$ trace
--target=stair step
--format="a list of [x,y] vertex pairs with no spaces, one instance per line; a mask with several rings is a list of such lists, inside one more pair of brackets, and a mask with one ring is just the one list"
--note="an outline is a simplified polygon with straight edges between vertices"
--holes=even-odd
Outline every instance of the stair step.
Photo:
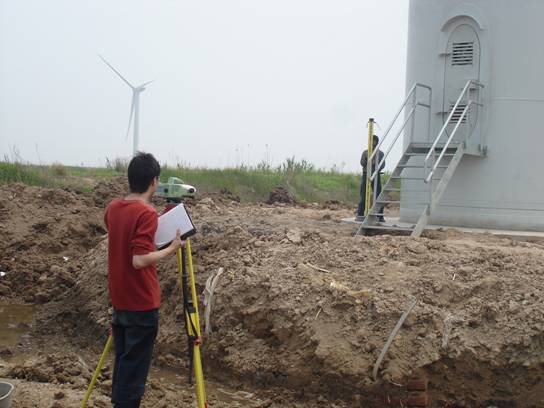
[[[398,165],[397,168],[417,169],[423,169],[426,168],[422,165]],[[438,166],[437,168],[441,168],[445,169],[449,167],[446,165],[442,166]]]
[[415,205],[425,205],[429,204],[427,202],[423,203],[419,202],[409,202],[397,200],[378,200],[377,203],[384,204],[398,204]]
[[[424,153],[426,152],[407,152],[403,154],[407,156],[427,156],[428,152]],[[442,156],[447,157],[453,157],[454,155],[454,153],[446,153]],[[438,154],[437,155],[438,157]]]
[[[394,176],[389,177],[392,179],[398,180],[424,180],[427,178],[425,177],[412,177]],[[440,176],[439,178],[432,178],[432,180],[441,180]]]
[[368,225],[364,225],[360,227],[362,228],[360,229],[372,229],[379,230],[400,231],[411,232],[415,229],[412,227],[402,227],[396,226],[376,225],[371,225],[373,226]]
[[[428,151],[431,149],[432,145],[431,143],[411,143],[410,145],[410,149],[419,150],[424,150]],[[445,148],[446,151],[453,150],[457,149],[459,147],[459,143],[450,143],[447,148]],[[436,151],[440,151],[444,150],[444,148],[445,144],[439,144],[435,146],[434,150]]]
[[400,188],[385,188],[382,190],[386,191],[399,192],[403,191],[407,193],[413,193],[411,192],[418,193],[427,193],[430,191],[428,190],[404,190]]
[[[434,143],[435,142],[414,142],[410,143],[410,147],[412,147],[431,148]],[[447,148],[457,148],[460,144],[461,143],[455,142],[450,142],[450,143]],[[444,148],[445,144],[446,143],[437,143],[436,147],[434,148],[440,149]]]

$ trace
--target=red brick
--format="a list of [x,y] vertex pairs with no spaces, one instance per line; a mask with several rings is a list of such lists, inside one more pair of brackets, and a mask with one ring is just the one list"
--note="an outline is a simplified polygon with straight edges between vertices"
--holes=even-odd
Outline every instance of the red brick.
[[408,382],[407,386],[407,390],[410,391],[426,391],[428,388],[428,381],[425,379],[417,378],[413,378]]
[[427,407],[429,404],[428,397],[426,393],[422,393],[418,394],[415,394],[408,397],[406,401],[406,405],[409,407]]

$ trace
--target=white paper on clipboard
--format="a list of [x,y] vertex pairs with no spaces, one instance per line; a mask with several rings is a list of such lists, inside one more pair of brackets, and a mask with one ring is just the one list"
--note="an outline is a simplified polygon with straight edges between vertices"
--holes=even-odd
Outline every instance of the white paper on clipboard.
[[177,230],[180,230],[181,234],[181,239],[185,239],[196,233],[196,229],[182,202],[180,204],[159,217],[157,230],[155,236],[155,243],[158,248],[164,247],[175,239]]

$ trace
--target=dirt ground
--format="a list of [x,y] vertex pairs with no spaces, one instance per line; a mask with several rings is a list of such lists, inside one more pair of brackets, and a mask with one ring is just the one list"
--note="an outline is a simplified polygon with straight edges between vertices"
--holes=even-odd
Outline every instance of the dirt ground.
[[[341,218],[353,215],[354,210],[334,201],[326,204],[244,204],[225,190],[187,203],[199,233],[191,240],[199,293],[203,291],[207,278],[220,268],[224,269],[215,292],[209,333],[204,340],[204,362],[211,407],[368,407],[405,406],[415,394],[405,388],[411,378],[428,380],[429,407],[544,407],[544,245],[450,230],[429,232],[423,239],[394,236],[354,237],[355,227],[340,223]],[[92,193],[47,189],[18,185],[0,186],[0,297],[0,376],[16,384],[13,407],[78,407],[107,335],[110,313],[107,291],[107,236],[102,220],[103,207],[110,199],[124,193],[124,179],[100,182]],[[151,375],[143,407],[195,407],[192,387],[187,383],[187,343],[182,321],[182,305],[175,258],[159,266],[162,291],[161,323]],[[102,372],[90,406],[110,407],[111,358]],[[373,370],[384,345],[402,314],[415,302],[414,306],[373,377]]]

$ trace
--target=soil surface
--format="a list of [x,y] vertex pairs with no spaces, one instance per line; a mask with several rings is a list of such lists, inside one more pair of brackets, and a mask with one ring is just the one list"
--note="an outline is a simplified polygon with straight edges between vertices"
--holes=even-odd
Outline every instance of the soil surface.
[[[199,295],[203,293],[207,279],[222,268],[214,296],[203,348],[210,407],[369,407],[402,406],[415,394],[405,388],[411,378],[427,380],[429,407],[544,407],[544,245],[485,235],[469,234],[449,230],[428,232],[424,238],[389,236],[353,237],[356,227],[340,223],[341,218],[352,216],[355,210],[335,201],[324,205],[282,203],[244,204],[226,190],[186,203],[199,232],[191,241]],[[102,219],[103,209],[109,200],[124,193],[124,179],[99,183],[92,193],[36,188],[16,184],[0,187],[0,327],[0,375],[16,385],[13,407],[78,407],[107,336],[111,312],[107,291],[107,236]],[[194,407],[194,392],[187,379],[187,342],[182,320],[182,304],[176,262],[173,258],[158,266],[162,289],[161,324],[143,407]],[[112,362],[110,356],[88,406],[109,407]],[[378,367],[376,362],[396,323],[413,306]],[[158,200],[154,202],[160,212],[165,203]],[[203,327],[204,305],[200,305]]]

